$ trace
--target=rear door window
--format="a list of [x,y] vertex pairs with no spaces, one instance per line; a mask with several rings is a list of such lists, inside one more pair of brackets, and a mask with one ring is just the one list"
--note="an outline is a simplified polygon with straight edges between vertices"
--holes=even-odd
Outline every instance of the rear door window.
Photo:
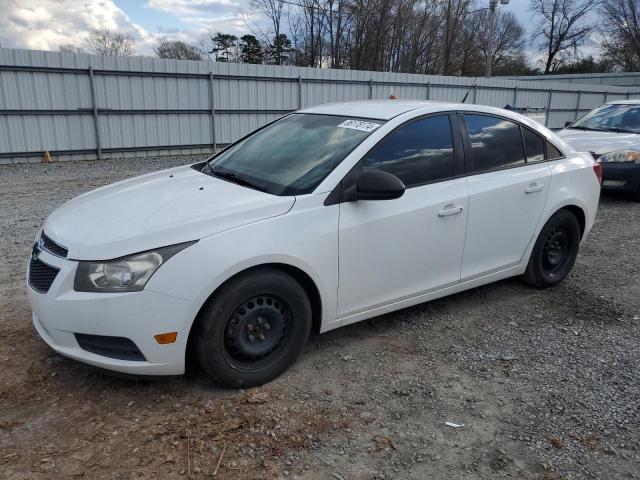
[[474,173],[521,165],[525,163],[525,155],[522,137],[519,125],[515,123],[505,119],[488,115],[472,114],[463,114],[466,123],[470,139],[472,154],[472,169]]

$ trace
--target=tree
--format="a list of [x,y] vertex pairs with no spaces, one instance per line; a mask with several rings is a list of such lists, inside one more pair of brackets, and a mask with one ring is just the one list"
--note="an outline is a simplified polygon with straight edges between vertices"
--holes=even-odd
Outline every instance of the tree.
[[634,71],[640,69],[640,5],[638,0],[604,0],[601,5],[600,12],[604,22],[603,28],[606,32],[603,36],[603,58],[614,66],[626,71]]
[[242,63],[257,64],[263,63],[263,52],[261,44],[254,35],[247,34],[240,38],[240,60]]
[[587,14],[596,8],[601,0],[531,0],[530,10],[540,19],[533,33],[533,39],[538,41],[538,47],[545,57],[544,64],[544,74],[552,73],[568,60],[571,50],[575,54],[580,46],[587,42],[593,28],[586,20]]
[[453,57],[461,29],[460,27],[469,7],[470,0],[447,0],[443,2],[443,10],[441,14],[444,19],[444,29],[442,33],[442,42],[443,56],[442,73],[445,75],[451,75],[453,72]]
[[[512,13],[497,11],[492,57],[490,60],[493,68],[499,68],[504,64],[513,63],[513,60],[517,58],[523,50],[525,41],[525,30]],[[489,30],[480,28],[478,46],[481,53],[483,64],[486,65],[489,42]],[[480,13],[479,17],[483,25],[488,25],[489,19],[489,12],[485,10]]]
[[[274,42],[270,39],[276,39],[280,38],[281,26],[284,3],[280,0],[253,0],[252,4],[257,11],[267,17],[271,24],[272,30],[270,35],[261,31],[259,33],[268,50],[272,46],[279,48],[279,42]],[[280,59],[284,56],[282,51],[276,51],[269,54],[270,58],[275,58]],[[282,63],[277,63],[275,64],[279,65]]]
[[97,55],[116,56],[132,56],[135,52],[135,41],[132,35],[108,30],[109,29],[95,29],[89,33],[89,35],[85,41],[86,46],[88,51]]
[[498,65],[493,66],[493,76],[525,76],[538,75],[541,73],[539,69],[531,67],[528,62],[526,56],[522,51],[515,56],[507,58]]
[[568,63],[567,63],[556,70],[555,74],[572,74],[595,73],[600,73],[610,71],[611,67],[610,63],[605,60],[601,61],[597,60],[591,55]]
[[198,48],[191,44],[181,41],[173,41],[165,38],[160,38],[154,47],[154,51],[159,58],[183,60],[202,60],[203,58]]
[[[324,67],[397,72],[460,75],[479,75],[484,72],[488,47],[488,16],[486,11],[478,11],[475,0],[299,0],[292,2],[281,0],[253,0],[254,9],[265,18],[268,22],[254,22],[252,17],[247,17],[246,21],[262,45],[270,63],[284,62],[301,66]],[[524,30],[513,15],[499,11],[497,22],[493,66],[500,71],[528,69],[524,55]],[[288,39],[292,46],[290,52],[278,52],[280,42],[273,42],[279,37],[282,21],[288,22]],[[267,30],[259,25],[269,24]]]
[[268,63],[274,65],[282,65],[287,60],[289,53],[293,51],[292,44],[286,34],[281,34],[276,36],[268,47],[267,50]]
[[59,46],[58,50],[61,52],[66,53],[84,53],[84,51],[81,47],[71,44],[64,44]]
[[348,51],[345,47],[348,42],[349,27],[351,22],[352,17],[348,0],[327,0],[326,5],[329,10],[324,12],[326,16],[326,27],[329,44],[329,48],[330,68],[344,68],[344,63],[346,59]]
[[234,51],[236,48],[237,37],[231,34],[217,33],[217,35],[212,38],[213,48],[210,53],[214,54],[216,62],[228,62],[236,60],[236,55]]

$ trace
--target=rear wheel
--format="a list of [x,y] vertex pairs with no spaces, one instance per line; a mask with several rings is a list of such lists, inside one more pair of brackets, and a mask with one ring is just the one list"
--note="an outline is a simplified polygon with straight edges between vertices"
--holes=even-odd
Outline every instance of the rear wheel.
[[567,276],[574,264],[578,253],[581,233],[579,222],[571,212],[563,209],[554,214],[547,222],[540,233],[532,252],[524,277],[525,281],[535,286],[542,288],[557,285]]
[[219,383],[227,386],[245,388],[263,384],[277,377],[293,364],[302,351],[310,332],[312,318],[310,302],[303,288],[291,276],[276,270],[258,270],[236,277],[220,289],[209,302],[200,318],[195,340],[196,353],[203,370]]

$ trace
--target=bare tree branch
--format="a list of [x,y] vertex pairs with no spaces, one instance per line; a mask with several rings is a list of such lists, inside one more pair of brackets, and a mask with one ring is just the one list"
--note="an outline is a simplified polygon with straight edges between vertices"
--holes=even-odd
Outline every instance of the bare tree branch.
[[135,54],[135,40],[131,34],[112,31],[105,29],[96,29],[90,32],[85,42],[86,47],[89,52],[99,55],[114,56],[130,56]]

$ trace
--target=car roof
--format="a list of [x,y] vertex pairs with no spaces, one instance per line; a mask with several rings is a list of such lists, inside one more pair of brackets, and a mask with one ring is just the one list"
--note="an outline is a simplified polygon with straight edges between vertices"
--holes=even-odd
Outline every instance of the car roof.
[[636,105],[640,104],[640,99],[626,99],[624,100],[616,100],[608,102],[607,104],[611,104],[616,105],[614,104],[629,105]]
[[414,111],[418,114],[424,114],[458,110],[463,111],[484,113],[498,115],[526,122],[523,116],[512,111],[499,108],[475,104],[416,100],[405,100],[390,99],[386,100],[375,100],[329,103],[301,109],[296,113],[335,115],[350,117],[384,120],[390,120],[405,113]]
[[442,102],[411,100],[401,100],[391,99],[389,100],[376,100],[332,103],[319,105],[299,110],[299,113],[304,113],[336,115],[384,120],[388,120],[402,114],[416,109],[432,107],[435,109],[440,109],[445,106],[451,106],[452,104]]
[[402,100],[391,99],[387,100],[375,100],[332,103],[315,106],[299,110],[298,113],[336,115],[357,118],[362,118],[382,120],[390,120],[400,115],[413,111],[415,116],[434,113],[456,111],[481,113],[509,118],[525,125],[549,138],[555,138],[556,144],[559,139],[548,129],[532,119],[513,111],[484,105],[415,100]]

